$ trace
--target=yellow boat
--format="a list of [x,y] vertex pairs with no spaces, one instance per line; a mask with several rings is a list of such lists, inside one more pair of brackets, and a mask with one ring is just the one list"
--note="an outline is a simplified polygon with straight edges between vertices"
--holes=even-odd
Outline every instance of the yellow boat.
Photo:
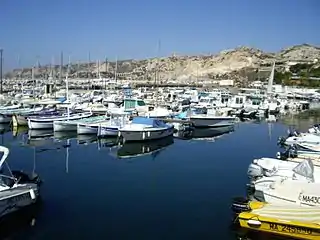
[[320,240],[320,207],[308,208],[302,207],[299,205],[293,206],[276,205],[253,201],[249,203],[250,211],[241,212],[238,216],[238,219],[241,227],[253,230],[271,233],[288,237],[301,239]]

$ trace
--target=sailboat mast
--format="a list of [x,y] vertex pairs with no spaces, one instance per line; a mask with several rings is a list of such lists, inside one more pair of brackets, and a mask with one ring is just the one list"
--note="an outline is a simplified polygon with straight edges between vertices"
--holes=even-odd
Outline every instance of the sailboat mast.
[[69,94],[68,81],[68,77],[70,69],[71,62],[71,58],[69,54],[68,60],[68,64],[66,76],[66,100],[69,101]]
[[[63,51],[61,51],[60,56],[60,65],[59,76],[59,80],[60,84],[62,82],[62,78],[63,64]],[[57,91],[56,87],[57,83],[56,85],[56,78],[54,83],[55,95],[56,98],[56,89]]]
[[91,79],[90,67],[91,59],[91,55],[89,51],[88,56],[88,67],[87,65],[88,71],[87,69],[88,73],[88,79],[89,77],[88,81],[89,79],[88,84],[88,91],[90,89]]
[[156,64],[157,66],[156,65],[155,80],[155,84],[154,84],[157,89],[156,94],[156,105],[158,108],[158,87],[156,86],[157,82],[159,79],[158,80],[159,74],[159,58],[161,45],[161,41],[159,39],[158,43],[157,58]]
[[[51,69],[51,80],[50,84],[52,84],[52,80],[54,83],[56,81],[55,70],[55,60],[54,56],[52,56]],[[52,92],[51,93],[52,95]]]
[[115,70],[115,74],[114,72],[115,76],[115,81],[117,84],[117,73],[118,61],[118,57],[116,56]]
[[104,87],[105,91],[107,87],[106,81],[106,79],[107,81],[106,76],[109,76],[107,75],[108,71],[108,66],[109,64],[107,56],[105,59],[105,65],[106,63],[105,68],[105,72],[104,83]]
[[33,65],[31,71],[31,75],[33,86],[33,98],[35,98],[35,84],[34,71],[34,67]]

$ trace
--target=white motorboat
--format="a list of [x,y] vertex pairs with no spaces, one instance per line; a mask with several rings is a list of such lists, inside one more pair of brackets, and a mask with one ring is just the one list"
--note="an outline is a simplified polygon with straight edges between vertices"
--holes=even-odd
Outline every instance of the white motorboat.
[[310,128],[308,129],[308,133],[317,134],[317,135],[320,134],[320,124],[316,124],[314,125]]
[[[283,178],[297,180],[304,180],[308,181],[311,177],[313,182],[320,182],[320,167],[314,166],[314,165],[311,159],[305,159],[299,163],[271,158],[260,158],[258,159],[254,159],[252,163],[249,165],[247,173],[250,179],[254,182],[261,178],[265,177],[269,177],[274,179],[279,178]],[[307,175],[305,174],[312,172],[313,175]]]
[[[39,196],[39,190],[40,180],[38,175],[30,176],[20,171],[12,171],[8,168],[10,175],[4,175],[2,171],[0,178],[0,218],[8,214],[19,210],[24,207],[31,205],[36,202]],[[9,149],[3,146],[0,146],[0,151],[3,155],[0,161],[0,168],[3,170],[4,163],[9,153]]]
[[[275,161],[280,161],[274,159],[270,160],[271,164],[264,164],[263,170],[259,175],[258,168],[253,168],[249,169],[248,174],[254,179],[258,179],[251,182],[248,190],[252,193],[253,198],[259,201],[278,204],[287,205],[292,204],[306,206],[320,206],[320,191],[319,170],[314,171],[314,166],[311,160],[306,160],[300,163],[294,168],[292,170],[288,169],[277,169]],[[257,177],[257,176],[265,175],[261,177]]]
[[205,128],[224,127],[234,125],[235,118],[231,116],[212,116],[204,114],[202,115],[198,114],[189,117],[189,120],[193,123],[194,127],[199,128]]
[[53,125],[54,121],[76,120],[92,116],[92,113],[81,113],[79,114],[67,114],[59,116],[33,117],[28,118],[28,125],[29,129],[53,129]]
[[167,124],[163,121],[158,119],[142,117],[134,117],[131,123],[127,124],[123,127],[119,129],[119,136],[121,136],[125,142],[130,141],[143,141],[159,139],[169,136],[173,135],[174,131],[174,129],[173,125]]
[[195,109],[192,111],[187,111],[180,113],[177,117],[177,118],[185,120],[192,122],[193,126],[197,128],[210,128],[231,126],[234,125],[235,121],[235,117],[230,116],[222,115],[221,116],[217,115],[217,111],[212,112],[214,113],[209,114],[201,113],[204,111],[201,109]]
[[315,166],[316,166],[320,167],[320,152],[312,151],[300,150],[299,151],[295,145],[291,145],[293,146],[289,146],[288,148],[281,152],[277,152],[276,157],[277,159],[284,160],[292,162],[299,163],[307,159],[313,160],[312,161]]
[[278,144],[287,145],[297,144],[298,145],[304,144],[319,145],[320,147],[320,136],[310,133],[300,133],[296,131],[293,131],[291,134],[290,132],[287,138],[283,137],[279,137],[278,142]]

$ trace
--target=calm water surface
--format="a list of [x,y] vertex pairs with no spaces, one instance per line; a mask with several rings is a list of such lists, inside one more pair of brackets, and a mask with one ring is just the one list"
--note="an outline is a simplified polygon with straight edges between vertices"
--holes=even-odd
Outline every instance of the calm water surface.
[[236,124],[235,131],[215,139],[197,140],[184,140],[178,139],[164,140],[158,144],[162,149],[154,153],[133,158],[118,158],[140,153],[144,151],[151,151],[157,149],[157,144],[143,146],[143,144],[128,145],[120,149],[110,148],[108,142],[96,142],[89,139],[55,140],[51,138],[44,140],[38,139],[29,141],[26,132],[17,133],[8,132],[1,135],[2,145],[10,147],[9,163],[12,169],[22,169],[29,172],[36,171],[44,182],[41,187],[42,203],[29,213],[19,216],[19,222],[9,223],[2,235],[11,239],[131,239],[167,239],[237,239],[235,232],[230,230],[231,211],[230,206],[233,196],[245,196],[246,173],[248,165],[254,158],[266,156],[273,157],[279,149],[276,144],[278,136],[286,134],[288,127],[280,123],[247,123]]

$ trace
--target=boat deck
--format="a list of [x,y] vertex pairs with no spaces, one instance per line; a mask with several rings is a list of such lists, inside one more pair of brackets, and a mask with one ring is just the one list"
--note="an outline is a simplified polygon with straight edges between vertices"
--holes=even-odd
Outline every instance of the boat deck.
[[298,206],[276,206],[270,204],[266,205],[261,208],[252,210],[251,213],[254,214],[264,217],[275,219],[276,219],[280,222],[294,221],[297,222],[306,222],[315,224],[319,224],[319,228],[320,226],[320,209],[319,207],[315,207],[311,208]]

